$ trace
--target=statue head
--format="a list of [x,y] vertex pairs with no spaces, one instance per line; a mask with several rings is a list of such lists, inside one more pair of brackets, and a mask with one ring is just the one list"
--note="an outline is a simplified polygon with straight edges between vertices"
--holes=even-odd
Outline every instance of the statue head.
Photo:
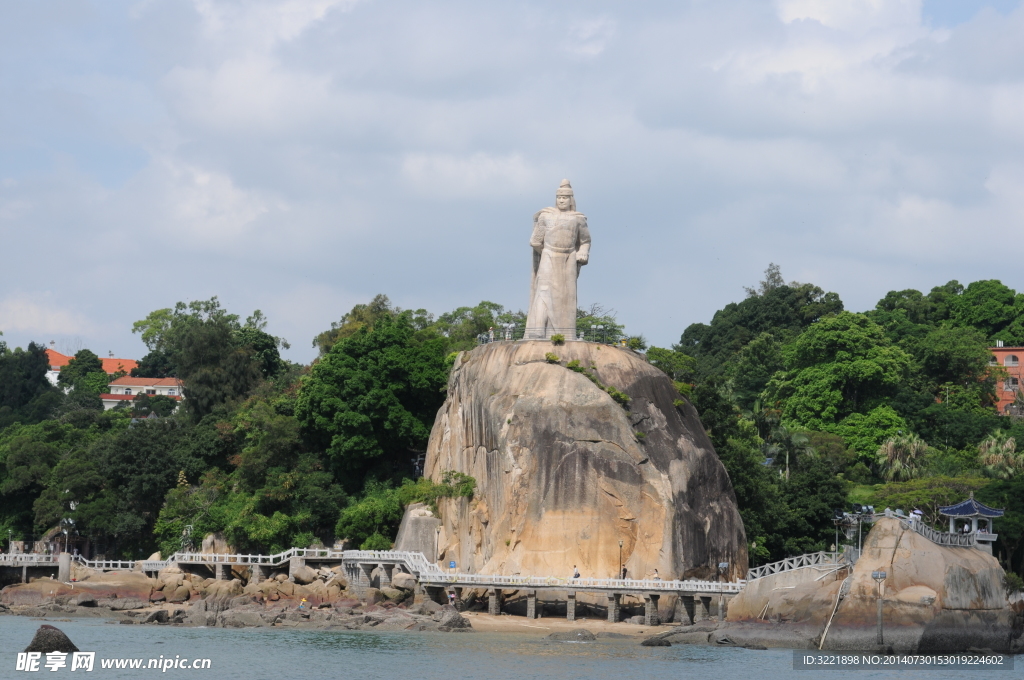
[[563,179],[556,193],[556,207],[561,211],[576,211],[576,207],[573,190],[568,179]]

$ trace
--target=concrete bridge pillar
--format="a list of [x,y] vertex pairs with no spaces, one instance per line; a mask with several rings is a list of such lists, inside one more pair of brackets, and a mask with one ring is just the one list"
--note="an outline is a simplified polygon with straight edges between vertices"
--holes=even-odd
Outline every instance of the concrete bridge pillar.
[[608,594],[608,615],[607,620],[611,623],[615,623],[619,622],[620,618],[621,594],[620,593]]
[[260,583],[267,579],[268,575],[268,571],[266,567],[258,564],[253,564],[251,570],[250,582],[255,583]]
[[711,613],[712,600],[711,596],[700,596],[695,599],[696,610],[694,622],[708,620],[712,618]]
[[219,581],[227,580],[227,569],[228,565],[224,563],[216,563],[215,566],[215,579]]
[[538,619],[537,596],[536,591],[528,591],[527,596],[527,607],[526,618],[531,619]]
[[439,586],[424,586],[424,589],[428,598],[432,601],[439,604],[447,604],[447,599],[444,588]]
[[500,590],[490,589],[488,592],[488,614],[496,616],[501,614],[502,595]]
[[71,554],[66,552],[61,552],[58,558],[58,581],[65,582],[69,582],[71,578]]
[[27,564],[23,564],[22,569],[21,582],[24,583],[28,583],[27,570]]
[[305,562],[304,557],[294,556],[289,559],[289,579],[287,580],[294,582],[294,573],[299,569],[305,566]]
[[576,621],[576,592],[569,592],[567,595],[567,621]]
[[644,622],[646,626],[656,626],[660,625],[660,619],[658,611],[658,603],[661,596],[657,594],[644,594],[645,606]]
[[394,564],[386,564],[382,563],[378,565],[379,571],[379,588],[391,587],[392,581],[392,573],[394,568]]
[[690,625],[694,623],[696,614],[695,603],[695,598],[693,594],[689,594],[681,593],[678,598],[676,611],[677,613],[676,622],[682,625]]

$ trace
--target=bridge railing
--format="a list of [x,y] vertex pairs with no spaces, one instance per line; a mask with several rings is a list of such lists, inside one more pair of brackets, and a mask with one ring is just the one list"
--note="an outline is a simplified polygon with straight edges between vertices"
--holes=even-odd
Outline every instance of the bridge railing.
[[136,561],[112,560],[88,560],[80,555],[75,555],[71,560],[86,567],[94,569],[98,569],[106,571],[129,570],[135,569]]
[[58,562],[58,555],[49,554],[51,555],[36,553],[20,553],[8,554],[4,553],[0,555],[0,563],[20,565],[26,565],[37,564],[49,566]]
[[976,547],[977,536],[973,533],[965,534],[942,532],[934,529],[928,526],[921,521],[912,521],[898,517],[901,526],[903,529],[914,531],[930,541],[939,545],[953,547]]
[[559,588],[583,590],[632,591],[696,592],[737,593],[743,589],[745,582],[722,582],[695,580],[657,580],[647,579],[641,580],[623,579],[567,578],[532,576],[507,576],[457,573],[451,574],[442,573],[420,576],[420,583],[427,585],[450,585],[488,587],[498,587],[506,589],[533,588]]
[[747,581],[758,578],[799,568],[819,566],[827,567],[832,566],[839,566],[844,563],[841,559],[840,553],[822,551],[792,557],[776,562],[749,569],[747,573]]
[[421,575],[435,574],[440,575],[444,573],[435,563],[429,562],[421,552],[405,551],[350,550],[344,552],[343,556],[346,561],[365,561],[369,562],[376,561],[383,562],[404,563],[414,573]]

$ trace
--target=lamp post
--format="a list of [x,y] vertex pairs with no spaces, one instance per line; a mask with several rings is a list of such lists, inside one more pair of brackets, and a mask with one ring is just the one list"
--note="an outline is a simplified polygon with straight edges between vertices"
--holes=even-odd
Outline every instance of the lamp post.
[[872,579],[878,584],[877,611],[877,645],[883,645],[883,610],[882,587],[887,575],[886,571],[872,571]]
[[439,560],[439,535],[441,530],[441,526],[439,524],[435,529],[435,561]]
[[616,575],[617,578],[622,578],[622,556],[623,540],[618,540],[619,552],[619,566],[618,571]]

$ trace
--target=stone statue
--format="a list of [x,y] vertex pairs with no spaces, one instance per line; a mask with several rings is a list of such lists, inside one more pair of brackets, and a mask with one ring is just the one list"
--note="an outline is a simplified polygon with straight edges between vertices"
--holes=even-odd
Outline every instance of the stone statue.
[[588,263],[591,240],[585,215],[577,212],[572,187],[567,179],[562,181],[556,193],[556,207],[547,207],[536,213],[533,218],[534,226],[530,243],[533,250],[533,266],[530,303],[524,339],[548,339],[554,334],[563,334],[568,340],[576,339],[577,280],[580,268]]

